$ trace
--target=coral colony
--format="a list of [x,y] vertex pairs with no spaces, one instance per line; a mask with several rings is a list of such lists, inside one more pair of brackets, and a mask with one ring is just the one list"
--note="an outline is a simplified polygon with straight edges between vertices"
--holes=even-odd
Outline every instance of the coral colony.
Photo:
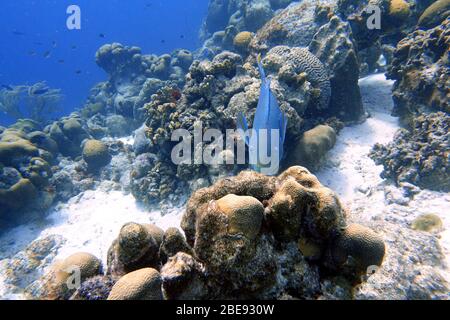
[[[42,82],[27,86],[3,85],[0,94],[0,110],[16,120],[14,124],[0,128],[0,298],[7,299],[95,300],[324,299],[449,299],[450,285],[450,196],[450,75],[450,0],[394,0],[358,1],[332,0],[238,0],[232,2],[211,0],[201,30],[201,47],[194,51],[180,49],[161,55],[143,53],[139,47],[113,42],[101,46],[95,54],[96,65],[107,73],[107,78],[93,87],[83,107],[56,119],[51,118],[62,103],[62,92]],[[87,13],[74,7],[70,11],[72,29],[79,27],[78,15]],[[185,305],[178,313],[210,315],[211,309],[187,309]],[[106,29],[100,38],[110,38]]]

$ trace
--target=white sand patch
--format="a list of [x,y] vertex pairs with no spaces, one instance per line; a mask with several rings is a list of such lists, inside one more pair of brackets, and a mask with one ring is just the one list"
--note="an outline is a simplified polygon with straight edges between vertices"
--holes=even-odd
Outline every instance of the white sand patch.
[[450,202],[450,194],[423,190],[404,206],[386,201],[386,193],[391,191],[401,195],[402,191],[380,177],[383,167],[376,165],[372,159],[368,156],[374,144],[378,143],[386,144],[392,141],[396,132],[399,128],[398,120],[390,115],[393,105],[391,94],[392,81],[387,80],[383,74],[377,74],[361,79],[360,84],[364,104],[371,117],[361,124],[344,128],[339,135],[335,146],[328,154],[325,160],[325,165],[315,174],[323,184],[337,192],[342,202],[349,210],[351,214],[350,220],[363,221],[368,221],[372,219],[384,219],[397,222],[407,229],[414,218],[422,214],[433,213],[438,215],[443,221],[444,229],[439,235],[443,252],[446,256],[447,270],[442,272],[445,277],[450,280],[450,233],[450,218],[449,214]]
[[[61,235],[67,240],[57,252],[55,259],[62,259],[74,253],[82,251],[91,253],[101,259],[106,267],[107,252],[112,242],[117,236],[122,226],[127,222],[148,223],[153,223],[165,230],[170,227],[179,227],[183,209],[173,209],[162,215],[160,211],[147,212],[139,207],[131,194],[126,195],[119,191],[106,192],[99,189],[95,191],[87,191],[71,199],[68,203],[57,206],[49,215],[44,224],[37,225],[36,223],[19,226],[4,234],[0,238],[0,259],[10,258],[19,251],[23,249],[33,241],[44,238],[50,235]],[[1,277],[3,273],[4,264],[0,263],[0,298],[9,296],[4,285],[4,281]]]

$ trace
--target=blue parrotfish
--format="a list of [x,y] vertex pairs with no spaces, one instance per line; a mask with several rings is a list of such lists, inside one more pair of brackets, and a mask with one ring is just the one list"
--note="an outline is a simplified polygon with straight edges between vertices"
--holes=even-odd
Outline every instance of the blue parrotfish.
[[[249,131],[247,121],[242,111],[239,115],[237,121],[237,128],[242,130],[245,134],[243,137],[249,149],[250,161],[250,165],[253,170],[270,175],[274,175],[278,173],[279,163],[282,159],[284,150],[283,146],[285,141],[287,124],[288,120],[286,115],[280,109],[279,104],[275,95],[270,87],[271,81],[266,76],[261,60],[261,56],[259,55],[257,61],[261,79],[261,86],[259,99],[253,123],[253,128]],[[261,157],[268,157],[278,163],[260,164]],[[279,138],[272,147],[272,135],[275,140],[277,133]],[[267,136],[267,139],[261,139],[261,132]],[[265,170],[269,165],[272,169],[275,165],[275,170]]]

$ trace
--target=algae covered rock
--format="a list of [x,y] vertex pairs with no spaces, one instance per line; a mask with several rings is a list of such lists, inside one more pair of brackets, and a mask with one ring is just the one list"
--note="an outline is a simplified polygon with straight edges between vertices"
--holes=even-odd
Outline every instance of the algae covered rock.
[[171,257],[167,263],[161,268],[162,285],[164,297],[169,300],[199,300],[203,298],[207,295],[208,289],[206,285],[206,278],[203,272],[203,266],[190,255],[183,252],[178,252],[175,256]]
[[127,274],[118,280],[112,289],[107,300],[163,300],[161,284],[162,286],[161,276],[157,270],[150,268],[145,268]]
[[111,160],[111,156],[109,152],[108,147],[102,142],[98,140],[89,140],[85,143],[82,154],[84,159],[88,165],[91,170],[97,170],[109,164]]
[[[318,179],[305,168],[297,166],[288,169],[277,177],[267,177],[248,170],[235,177],[227,177],[216,182],[213,186],[196,191],[188,202],[187,211],[183,217],[181,225],[194,252],[194,258],[198,260],[204,268],[206,276],[202,281],[206,281],[208,287],[221,288],[215,293],[220,297],[267,297],[281,289],[273,274],[281,274],[292,283],[299,295],[311,296],[318,291],[316,268],[320,265],[331,271],[344,274],[352,282],[353,274],[347,270],[342,262],[333,260],[327,265],[326,258],[332,249],[337,237],[344,239],[343,230],[346,230],[346,212],[335,193],[321,184]],[[349,246],[349,253],[353,254],[358,261],[357,268],[367,262],[358,249],[359,233],[355,233],[356,244]],[[167,268],[174,268],[174,260],[168,259]],[[372,231],[366,227],[367,237],[372,240]],[[375,246],[382,244],[384,251],[384,243],[379,237]],[[379,259],[379,253],[375,252],[373,261]],[[297,273],[307,275],[299,280]],[[366,233],[361,236],[365,239]]]

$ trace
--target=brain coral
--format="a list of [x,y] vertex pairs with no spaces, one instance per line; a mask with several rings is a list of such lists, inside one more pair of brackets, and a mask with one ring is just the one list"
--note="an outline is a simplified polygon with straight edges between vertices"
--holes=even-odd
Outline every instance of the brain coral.
[[163,300],[162,291],[162,281],[159,272],[151,268],[145,268],[127,274],[118,280],[116,284],[113,287],[108,297],[108,300]]
[[313,86],[315,90],[317,87],[318,93],[313,99],[312,103],[317,110],[324,110],[328,108],[331,95],[331,87],[327,69],[318,58],[306,49],[302,48],[291,48],[287,46],[277,46],[270,50],[263,62],[268,69],[277,69],[280,80],[290,83],[300,82],[306,80],[301,78],[303,75]]

